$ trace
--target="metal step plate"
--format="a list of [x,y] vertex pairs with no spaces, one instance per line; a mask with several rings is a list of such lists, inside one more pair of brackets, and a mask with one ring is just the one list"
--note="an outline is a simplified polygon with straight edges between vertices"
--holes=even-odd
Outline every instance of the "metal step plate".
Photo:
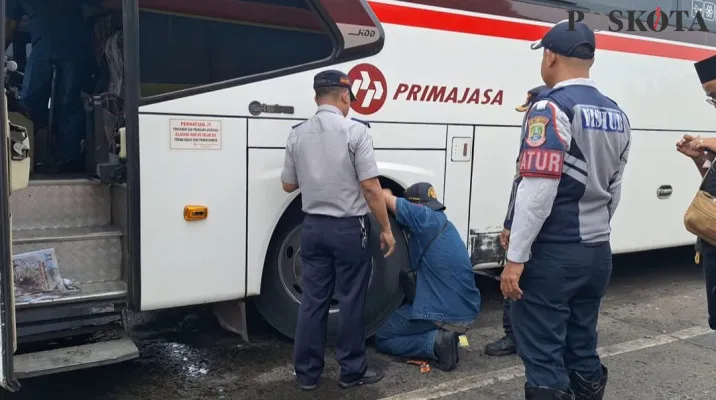
[[78,334],[77,332],[94,330],[114,324],[119,324],[123,321],[121,313],[127,298],[127,285],[123,282],[100,283],[77,285],[79,290],[63,296],[58,295],[35,298],[24,297],[16,301],[16,330],[19,343],[36,342]]
[[125,336],[121,339],[38,352],[16,355],[14,357],[15,376],[21,379],[94,367],[108,365],[139,358],[139,350],[132,340]]
[[[121,281],[112,281],[114,282],[90,283],[79,284],[75,286],[80,290],[78,292],[74,292],[64,296],[53,298],[46,298],[25,302],[17,302],[16,307],[19,311],[34,307],[62,306],[79,303],[120,302],[126,301],[127,287],[125,283]],[[30,317],[17,318],[19,322],[23,322]],[[64,317],[60,313],[56,312],[58,318]]]
[[97,282],[120,281],[122,274],[122,254],[121,231],[115,227],[107,226],[97,227],[65,228],[34,230],[13,230],[13,254],[19,254],[38,250],[54,248],[57,257],[59,269],[63,278],[69,279],[78,284]]
[[109,225],[111,221],[110,210],[110,188],[106,185],[101,185],[98,181],[86,179],[68,179],[64,180],[31,180],[29,186],[12,194],[10,208],[13,218],[14,228],[24,230],[35,229],[80,227]]

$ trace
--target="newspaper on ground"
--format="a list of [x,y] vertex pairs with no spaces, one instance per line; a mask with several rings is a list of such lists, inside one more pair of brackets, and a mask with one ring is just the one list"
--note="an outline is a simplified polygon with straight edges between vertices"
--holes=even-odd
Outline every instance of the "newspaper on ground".
[[16,301],[27,302],[56,298],[78,291],[71,286],[71,281],[63,279],[60,273],[57,258],[54,249],[44,249],[31,252],[15,255],[13,257],[14,281]]

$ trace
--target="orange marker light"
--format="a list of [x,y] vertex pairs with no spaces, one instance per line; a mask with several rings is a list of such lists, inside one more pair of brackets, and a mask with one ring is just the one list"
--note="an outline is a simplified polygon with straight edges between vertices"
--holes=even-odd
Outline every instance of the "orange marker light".
[[192,221],[205,220],[208,216],[208,207],[199,205],[188,205],[184,207],[184,219],[187,221]]

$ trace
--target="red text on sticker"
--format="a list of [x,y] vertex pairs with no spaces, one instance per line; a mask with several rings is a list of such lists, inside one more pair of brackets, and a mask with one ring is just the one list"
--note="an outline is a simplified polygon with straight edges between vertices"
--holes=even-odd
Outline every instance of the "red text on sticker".
[[563,151],[547,149],[535,149],[529,148],[523,150],[520,159],[519,169],[520,175],[530,177],[560,178],[562,173],[563,165],[563,159],[564,155]]

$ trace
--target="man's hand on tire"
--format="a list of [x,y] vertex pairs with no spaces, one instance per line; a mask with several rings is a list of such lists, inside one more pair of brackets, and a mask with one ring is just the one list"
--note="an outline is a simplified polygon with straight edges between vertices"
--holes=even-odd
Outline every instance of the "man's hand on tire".
[[381,232],[380,236],[381,250],[385,250],[387,246],[387,251],[384,255],[384,257],[388,257],[394,252],[395,248],[395,239],[391,230]]

